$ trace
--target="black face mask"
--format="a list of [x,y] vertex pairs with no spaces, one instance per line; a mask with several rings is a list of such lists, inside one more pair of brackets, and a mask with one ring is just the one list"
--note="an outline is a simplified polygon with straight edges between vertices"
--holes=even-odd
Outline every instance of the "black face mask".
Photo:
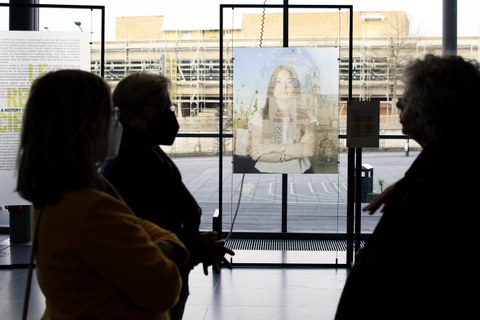
[[165,113],[159,114],[151,118],[148,122],[146,129],[146,134],[149,140],[152,144],[161,145],[172,145],[175,139],[179,129],[179,125],[176,117],[174,112],[168,111]]

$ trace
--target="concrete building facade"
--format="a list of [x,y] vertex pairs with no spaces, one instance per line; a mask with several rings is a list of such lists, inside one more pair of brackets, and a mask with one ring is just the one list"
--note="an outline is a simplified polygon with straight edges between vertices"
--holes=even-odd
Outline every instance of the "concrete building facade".
[[[224,22],[223,33],[223,43],[220,43],[220,25],[213,21],[202,22],[166,16],[116,17],[115,40],[105,42],[105,77],[114,87],[119,80],[130,73],[145,70],[166,74],[173,82],[172,95],[178,106],[178,112],[184,131],[218,131],[218,112],[222,100],[225,115],[229,116],[233,100],[232,79],[233,47],[283,47],[283,13],[248,13]],[[339,49],[339,99],[340,133],[345,132],[346,107],[349,91],[349,23],[353,23],[352,93],[353,100],[379,100],[381,105],[381,131],[386,134],[401,134],[395,103],[403,91],[401,72],[406,62],[429,53],[442,54],[442,37],[422,37],[410,33],[408,17],[404,11],[353,12],[353,20],[349,22],[349,12],[340,10],[326,12],[317,10],[313,12],[293,12],[288,14],[288,47],[334,47]],[[480,55],[480,38],[458,38],[458,54],[470,59],[477,59]],[[100,72],[100,44],[93,42],[92,47],[92,71]],[[223,50],[224,94],[220,100],[220,50]],[[231,121],[225,120],[224,130],[232,130]],[[196,117],[202,117],[201,125],[197,122]]]

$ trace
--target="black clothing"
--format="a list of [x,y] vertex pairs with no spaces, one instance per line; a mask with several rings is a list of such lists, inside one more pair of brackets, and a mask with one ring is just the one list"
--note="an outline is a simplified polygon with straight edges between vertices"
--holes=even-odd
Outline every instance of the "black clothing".
[[191,269],[201,261],[201,254],[198,240],[200,221],[202,212],[201,208],[182,181],[181,174],[175,164],[159,146],[151,146],[138,131],[129,127],[124,127],[122,143],[117,157],[106,161],[101,168],[102,174],[113,184],[125,201],[137,215],[175,233],[187,247],[190,253],[190,261],[188,265],[180,269],[183,279],[183,287],[180,297],[185,297],[189,295],[188,276]]
[[359,253],[349,274],[338,305],[335,320],[356,319],[464,319],[461,314],[472,308],[469,285],[473,291],[475,287],[470,284],[473,279],[468,273],[467,263],[472,257],[474,245],[473,241],[475,212],[470,209],[471,201],[475,199],[474,190],[468,187],[471,176],[475,171],[472,160],[450,150],[428,146],[417,157],[402,179],[398,181],[385,205],[383,214],[371,236],[366,240],[364,248]]

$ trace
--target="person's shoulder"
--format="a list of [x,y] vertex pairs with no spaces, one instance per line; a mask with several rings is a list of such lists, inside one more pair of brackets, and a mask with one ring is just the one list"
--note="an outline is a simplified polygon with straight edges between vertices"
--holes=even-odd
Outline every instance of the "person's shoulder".
[[158,165],[158,157],[152,150],[148,153],[144,152],[136,154],[134,153],[120,153],[117,157],[107,160],[101,165],[100,172],[107,178],[113,180],[120,180],[124,181],[129,180],[136,180],[142,178],[151,174],[153,168]]
[[136,156],[132,154],[126,153],[120,153],[122,154],[118,154],[115,158],[106,159],[102,164],[100,168],[101,173],[105,173],[124,167],[129,167],[133,164],[140,161],[139,156]]
[[60,225],[75,225],[77,229],[88,221],[98,221],[102,215],[110,217],[113,213],[114,215],[123,214],[130,214],[129,209],[121,200],[114,197],[105,192],[92,188],[84,188],[66,193],[57,204],[45,208],[48,212],[48,216]]
[[116,198],[113,196],[103,191],[93,188],[84,188],[77,191],[68,193],[65,197],[66,202],[76,203],[80,206],[87,207],[105,204],[105,203],[110,204],[117,204],[121,203],[121,200]]

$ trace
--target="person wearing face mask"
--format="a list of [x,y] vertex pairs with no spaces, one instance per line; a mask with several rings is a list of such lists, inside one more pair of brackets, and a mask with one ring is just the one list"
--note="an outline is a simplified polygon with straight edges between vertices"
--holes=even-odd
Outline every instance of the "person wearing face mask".
[[36,273],[39,285],[45,297],[46,308],[41,319],[96,319],[101,320],[140,319],[169,320],[169,310],[178,301],[182,283],[179,267],[188,261],[188,251],[175,234],[135,215],[114,189],[98,171],[98,165],[108,156],[115,156],[121,128],[111,101],[111,90],[107,83],[97,75],[83,70],[58,70],[48,72],[35,79],[32,84],[25,108],[18,156],[17,189],[18,194],[32,203],[34,221],[32,251],[34,255]]
[[478,310],[471,292],[477,289],[477,284],[465,267],[476,255],[477,227],[474,202],[478,194],[477,189],[469,184],[476,181],[478,161],[470,152],[478,142],[478,120],[474,115],[480,107],[480,64],[474,60],[465,60],[459,56],[439,56],[428,54],[422,59],[410,60],[404,71],[405,90],[402,99],[397,102],[403,132],[420,144],[422,150],[402,178],[390,186],[364,209],[372,214],[379,210],[382,215],[374,231],[366,240],[362,249],[357,251],[354,264],[345,283],[337,308],[335,320],[366,319],[467,319]]
[[131,208],[137,215],[173,232],[184,242],[190,252],[190,259],[187,265],[180,269],[184,281],[179,301],[170,313],[172,320],[178,320],[182,318],[189,293],[188,277],[191,270],[199,264],[203,265],[204,273],[208,275],[208,267],[212,265],[217,272],[219,263],[232,267],[224,255],[228,254],[233,255],[233,251],[227,248],[216,232],[199,232],[202,210],[183,182],[180,172],[171,158],[162,150],[161,145],[172,145],[180,128],[172,107],[170,95],[171,81],[164,76],[147,72],[138,72],[123,78],[116,86],[113,93],[113,104],[120,109],[120,120],[123,125],[123,133],[118,156],[103,163],[101,169],[102,174],[113,184]]

